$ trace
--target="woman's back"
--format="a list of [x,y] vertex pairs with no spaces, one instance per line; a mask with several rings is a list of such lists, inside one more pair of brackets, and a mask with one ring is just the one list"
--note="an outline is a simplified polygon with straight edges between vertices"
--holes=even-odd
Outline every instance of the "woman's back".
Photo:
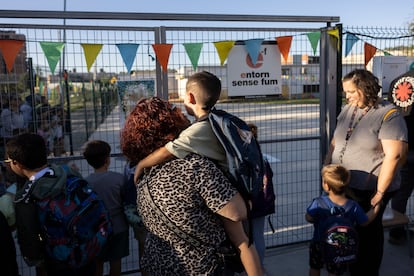
[[[214,251],[225,238],[224,230],[220,218],[214,213],[221,209],[237,192],[224,177],[220,170],[209,160],[198,155],[191,154],[184,159],[175,159],[163,165],[153,167],[138,185],[138,209],[146,226],[151,234],[146,238],[145,251],[142,261],[144,269],[154,275],[163,275],[167,272],[176,275],[187,275],[212,274],[219,264]],[[154,212],[150,202],[150,197],[145,195],[144,186],[147,186],[155,205],[167,216],[169,220],[183,231],[201,241],[202,246],[196,247],[189,241],[179,237],[167,227],[165,223],[159,223],[165,220]],[[158,262],[157,266],[150,265]]]

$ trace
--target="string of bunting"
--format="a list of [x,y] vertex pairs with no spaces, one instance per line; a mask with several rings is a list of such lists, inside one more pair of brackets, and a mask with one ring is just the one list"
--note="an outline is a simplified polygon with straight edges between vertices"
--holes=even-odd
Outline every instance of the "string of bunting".
[[[16,57],[23,46],[25,41],[20,40],[0,39],[0,50],[4,59],[8,73],[11,73]],[[53,42],[45,41],[39,43],[45,56],[52,74],[54,74],[57,64],[61,57],[62,52],[65,46],[64,42]],[[130,73],[131,69],[136,57],[140,44],[130,43],[116,44],[128,73]],[[174,44],[151,44],[153,50],[156,58],[165,73],[167,71],[169,58]],[[88,72],[89,72],[97,57],[101,51],[104,45],[100,44],[81,43]],[[196,70],[200,56],[204,43],[184,43],[182,44],[195,71]],[[236,41],[229,40],[213,42],[220,60],[220,64],[223,65],[227,58]],[[244,41],[244,46],[253,63],[256,64],[259,54],[261,45],[264,39],[250,39]],[[275,37],[276,43],[285,61],[287,61],[292,43],[293,36],[281,36]],[[350,53],[355,43],[360,40],[356,33],[345,32],[345,57]],[[310,43],[315,56],[320,39],[321,33],[318,31],[305,34]],[[365,61],[365,66],[376,53],[377,48],[369,43],[364,43]],[[339,36],[339,30],[335,28],[336,29],[328,30],[328,34],[336,38],[338,49],[340,45]],[[383,51],[385,55],[389,55],[387,51]]]

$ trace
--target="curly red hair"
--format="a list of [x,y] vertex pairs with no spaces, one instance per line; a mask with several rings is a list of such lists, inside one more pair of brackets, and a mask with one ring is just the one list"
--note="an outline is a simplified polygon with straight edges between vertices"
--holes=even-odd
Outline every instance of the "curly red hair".
[[190,122],[185,116],[180,109],[166,101],[157,97],[141,99],[130,113],[126,120],[125,125],[121,133],[121,150],[128,160],[132,163],[137,163],[155,150],[163,146],[168,142],[174,140],[180,133],[183,130],[189,126]]

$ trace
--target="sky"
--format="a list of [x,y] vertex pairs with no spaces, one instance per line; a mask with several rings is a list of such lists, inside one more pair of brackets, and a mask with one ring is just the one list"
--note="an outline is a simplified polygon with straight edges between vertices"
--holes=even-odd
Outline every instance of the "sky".
[[[66,0],[66,11],[123,12],[174,13],[230,14],[269,15],[322,16],[339,16],[343,26],[364,27],[393,27],[402,28],[407,27],[408,23],[414,21],[414,2],[409,0],[349,0],[345,1],[313,0],[288,0],[284,1],[278,0],[210,0],[203,1],[197,0],[110,0]],[[64,0],[1,0],[0,10],[51,10],[64,11]],[[8,23],[9,19],[0,19],[0,23]]]

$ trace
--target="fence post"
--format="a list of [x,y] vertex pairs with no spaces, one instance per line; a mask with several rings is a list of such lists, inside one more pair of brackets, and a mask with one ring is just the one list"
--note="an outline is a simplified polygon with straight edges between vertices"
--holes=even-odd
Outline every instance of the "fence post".
[[[334,29],[331,27],[321,29],[321,39],[320,47],[321,51],[320,58],[320,132],[321,141],[320,146],[320,160],[322,164],[328,151],[330,142],[332,138],[333,132],[336,125],[337,109],[338,78],[338,67],[338,54],[340,54],[338,45],[340,45],[338,38],[332,35],[329,35],[328,31]],[[337,31],[340,32],[341,28]]]

